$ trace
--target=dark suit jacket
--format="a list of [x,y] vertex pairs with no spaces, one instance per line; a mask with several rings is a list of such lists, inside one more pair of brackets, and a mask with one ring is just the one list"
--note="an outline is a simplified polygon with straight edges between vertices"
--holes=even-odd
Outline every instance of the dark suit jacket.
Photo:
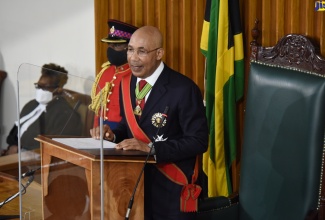
[[[155,142],[156,160],[157,163],[165,163],[172,162],[178,165],[188,178],[190,184],[193,172],[196,155],[202,154],[207,150],[208,142],[208,131],[203,100],[200,90],[194,82],[185,76],[171,69],[165,65],[163,70],[152,89],[141,116],[138,120],[138,124],[151,140],[156,136],[157,129],[152,123],[152,117],[157,113],[163,113],[166,107],[169,107],[168,115],[166,124],[160,129],[159,134],[163,139],[168,138],[164,141]],[[176,216],[180,214],[180,195],[182,186],[176,184],[168,179],[153,165],[147,165],[145,172],[145,211],[147,216],[152,212],[162,216],[166,215],[174,215]],[[116,143],[128,138],[132,138],[132,134],[125,120],[124,108],[121,100],[121,110],[122,120],[118,127],[113,131],[116,136]],[[133,109],[135,106],[135,97],[136,77],[132,76],[131,83],[131,94]],[[174,219],[183,219],[179,216]]]

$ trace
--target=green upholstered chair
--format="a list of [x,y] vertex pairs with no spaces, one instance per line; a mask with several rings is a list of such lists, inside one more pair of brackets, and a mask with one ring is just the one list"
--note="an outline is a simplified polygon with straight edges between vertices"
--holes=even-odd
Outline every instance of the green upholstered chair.
[[239,192],[228,198],[224,197],[210,198],[200,202],[197,220],[203,220],[207,219],[226,220],[238,219],[243,220],[284,220],[325,219],[325,203],[323,166],[324,160],[325,95],[325,61],[315,53],[315,48],[305,36],[299,35],[287,35],[280,40],[275,47],[259,47],[256,42],[252,44],[252,53],[249,76],[244,126],[244,134],[241,158],[241,164]]

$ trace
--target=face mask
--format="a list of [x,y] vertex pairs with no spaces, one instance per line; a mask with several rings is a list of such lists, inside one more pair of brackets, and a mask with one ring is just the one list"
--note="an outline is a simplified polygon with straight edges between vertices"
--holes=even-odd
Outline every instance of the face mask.
[[46,104],[50,102],[53,98],[53,93],[49,91],[47,91],[40,89],[36,89],[36,101],[41,104]]
[[107,52],[107,56],[108,60],[112,65],[119,66],[124,64],[127,63],[127,54],[126,50],[118,51],[117,51],[110,47],[108,47]]

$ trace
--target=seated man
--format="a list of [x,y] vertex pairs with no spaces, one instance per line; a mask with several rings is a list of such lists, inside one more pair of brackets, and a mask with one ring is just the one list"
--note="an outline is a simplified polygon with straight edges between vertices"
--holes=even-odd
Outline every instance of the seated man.
[[[34,139],[38,134],[53,135],[80,135],[81,131],[80,120],[80,115],[74,111],[65,98],[61,96],[63,90],[63,86],[66,84],[68,77],[68,72],[62,67],[52,63],[43,65],[41,72],[41,76],[39,80],[35,85],[36,91],[36,95],[35,99],[28,102],[23,108],[20,114],[20,126],[21,146],[23,150],[30,150],[39,148],[40,144]],[[4,156],[18,152],[18,122],[16,122],[7,137],[8,148],[3,153]]]

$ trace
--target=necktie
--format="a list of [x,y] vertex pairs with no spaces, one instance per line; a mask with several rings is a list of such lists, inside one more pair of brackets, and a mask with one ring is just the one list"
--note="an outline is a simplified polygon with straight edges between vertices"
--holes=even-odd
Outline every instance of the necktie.
[[135,93],[136,95],[136,106],[133,112],[134,112],[135,115],[141,116],[143,108],[144,108],[145,102],[145,97],[151,89],[152,86],[144,80],[140,80],[136,87]]
[[[141,92],[144,87],[147,83],[145,80],[140,80],[139,83],[139,92]],[[140,104],[140,107],[143,111],[145,103],[145,98],[144,96]]]

